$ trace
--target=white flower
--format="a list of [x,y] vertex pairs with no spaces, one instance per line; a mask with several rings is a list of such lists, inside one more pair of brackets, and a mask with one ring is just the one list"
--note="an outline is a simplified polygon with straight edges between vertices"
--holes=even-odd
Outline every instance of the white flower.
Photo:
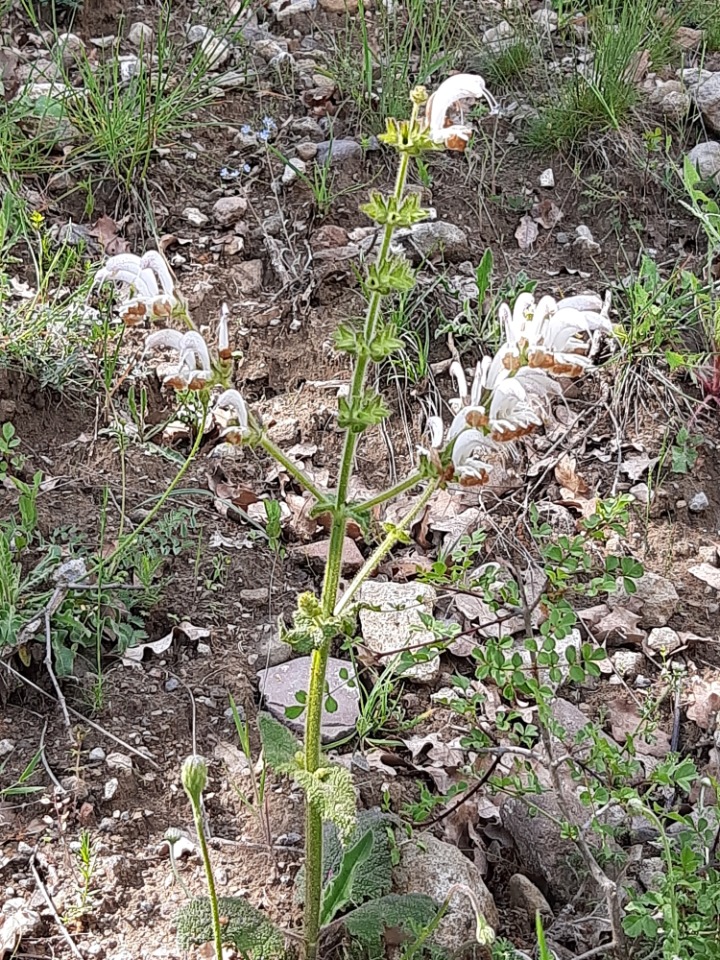
[[131,297],[123,302],[121,309],[121,317],[127,323],[132,325],[144,319],[149,313],[156,317],[170,316],[173,308],[177,303],[174,281],[163,255],[156,251],[148,251],[141,258],[134,254],[126,253],[109,258],[105,265],[95,274],[94,283],[102,284],[107,281],[126,284],[130,287]]
[[218,355],[221,360],[229,360],[232,355],[229,345],[229,309],[226,303],[222,302],[220,318],[218,325],[217,341],[218,347]]
[[163,385],[180,390],[198,390],[207,387],[213,376],[210,354],[206,343],[202,336],[194,330],[183,333],[170,329],[149,333],[145,342],[146,351],[152,351],[160,347],[174,350],[178,355],[179,361],[178,366],[169,372],[163,379]]
[[501,350],[504,365],[511,370],[518,370],[524,363],[533,368],[541,368],[557,375],[577,376],[592,363],[587,355],[590,346],[590,335],[597,331],[611,333],[612,326],[607,315],[609,300],[604,305],[599,297],[589,295],[570,298],[557,302],[547,295],[536,302],[532,294],[524,293],[517,298],[513,310],[505,303],[499,308],[499,319],[504,329],[506,344]]
[[454,441],[452,453],[452,461],[460,484],[464,486],[473,486],[487,483],[492,466],[488,460],[479,458],[491,455],[494,449],[494,445],[485,434],[477,430],[469,429],[460,434]]
[[234,389],[228,389],[221,394],[216,403],[216,407],[233,410],[237,419],[237,425],[227,427],[221,434],[221,438],[230,443],[237,444],[241,443],[250,434],[248,408],[240,393]]
[[493,113],[497,112],[498,104],[486,88],[485,81],[481,76],[472,74],[458,74],[445,80],[428,99],[425,109],[425,121],[433,142],[445,144],[449,149],[464,150],[466,145],[472,134],[472,128],[464,123],[448,123],[448,113],[453,106],[465,100],[484,98],[488,103]]

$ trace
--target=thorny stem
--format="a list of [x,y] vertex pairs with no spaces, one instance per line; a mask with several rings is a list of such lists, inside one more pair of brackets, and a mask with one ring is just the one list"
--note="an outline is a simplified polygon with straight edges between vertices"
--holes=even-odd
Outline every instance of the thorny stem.
[[[348,494],[359,433],[348,427],[345,436],[332,515],[329,546],[321,597],[322,613],[327,618],[332,617],[335,611],[342,567],[342,554],[347,521]],[[323,852],[322,813],[318,804],[308,799],[306,805],[306,882],[304,920],[305,960],[317,960],[322,892],[322,868]],[[321,721],[330,644],[328,639],[322,647],[312,652],[305,727],[304,754],[305,768],[309,774],[316,772],[320,764],[321,750]],[[369,297],[363,333],[364,347],[356,358],[348,399],[350,407],[359,400],[365,387],[370,359],[368,345],[374,341],[381,311],[382,293],[375,291]],[[398,204],[402,201],[406,185],[410,155],[405,150],[400,157],[394,192]],[[385,223],[377,261],[380,270],[388,259],[395,224]],[[416,124],[419,108],[415,103],[410,124]],[[367,563],[361,568],[368,574]]]

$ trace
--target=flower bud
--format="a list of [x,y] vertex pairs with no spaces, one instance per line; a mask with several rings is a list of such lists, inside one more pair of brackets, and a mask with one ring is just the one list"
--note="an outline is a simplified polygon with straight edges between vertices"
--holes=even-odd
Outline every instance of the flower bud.
[[410,96],[411,102],[416,105],[420,106],[426,103],[428,99],[428,92],[426,86],[418,85],[412,89]]
[[208,771],[207,762],[203,757],[196,755],[190,755],[184,762],[181,769],[181,780],[185,790],[194,804],[199,804],[201,796],[207,784],[207,777]]

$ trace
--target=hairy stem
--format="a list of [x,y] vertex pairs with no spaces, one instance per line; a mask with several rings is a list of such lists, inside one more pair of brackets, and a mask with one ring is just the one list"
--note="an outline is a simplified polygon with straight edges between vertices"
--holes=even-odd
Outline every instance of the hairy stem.
[[372,498],[358,504],[353,508],[358,512],[367,512],[371,510],[375,507],[391,500],[413,488],[425,478],[425,474],[421,471],[415,471],[410,476]]
[[[342,568],[342,552],[348,516],[348,494],[359,433],[352,429],[346,430],[338,477],[321,599],[323,615],[328,618],[334,615]],[[322,890],[322,863],[323,857],[322,814],[318,805],[308,799],[306,809],[306,881],[304,921],[305,960],[317,960]],[[305,727],[304,757],[306,770],[312,774],[319,768],[321,753],[321,723],[330,640],[312,654]],[[365,388],[370,360],[369,346],[375,337],[381,313],[382,294],[375,291],[369,297],[363,332],[363,348],[356,357],[348,401],[351,406],[360,398]],[[394,193],[398,203],[402,200],[406,186],[410,155],[404,151],[400,157]],[[385,223],[377,261],[379,269],[388,260],[395,224]],[[416,120],[418,109],[414,106],[412,122]]]
[[266,452],[270,454],[297,483],[311,494],[318,502],[322,503],[327,499],[325,494],[312,481],[303,468],[293,461],[272,441],[262,432],[259,438],[259,443]]
[[213,874],[200,806],[191,798],[194,822],[202,856],[211,909],[212,923],[216,956],[216,960],[223,960],[222,939],[222,930],[220,921],[218,901]]

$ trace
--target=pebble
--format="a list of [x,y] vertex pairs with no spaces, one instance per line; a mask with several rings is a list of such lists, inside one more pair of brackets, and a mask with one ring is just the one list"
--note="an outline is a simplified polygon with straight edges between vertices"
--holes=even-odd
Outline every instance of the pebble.
[[340,14],[357,12],[359,4],[359,0],[319,0],[320,7],[327,12]]
[[216,69],[223,65],[230,58],[232,50],[230,44],[221,37],[217,37],[210,31],[203,39],[200,45],[201,51],[207,62],[207,66],[211,69]]
[[103,796],[106,801],[112,800],[117,792],[119,786],[119,782],[117,778],[111,778],[104,784]]
[[[342,558],[342,570],[346,573],[354,573],[362,566],[364,559],[354,540],[346,536],[343,541]],[[327,561],[330,540],[321,540],[300,547],[297,552],[308,560],[317,562],[324,568]]]
[[643,648],[648,654],[661,655],[671,654],[683,645],[682,641],[677,633],[672,629],[668,627],[660,627],[652,629],[643,644]]
[[601,248],[600,244],[595,240],[591,231],[587,226],[581,224],[576,227],[575,234],[575,238],[572,245],[587,253],[599,253]]
[[357,141],[347,138],[343,138],[330,141],[325,140],[318,143],[317,148],[316,159],[319,164],[324,165],[327,161],[331,164],[348,162],[360,159],[362,158],[363,152],[361,145]]
[[273,0],[269,6],[276,19],[279,21],[285,20],[298,14],[311,12],[317,8],[317,0],[293,0],[289,3],[285,0]]
[[317,142],[322,141],[325,136],[324,132],[318,121],[311,117],[305,117],[294,121],[291,125],[291,130],[297,136]]
[[538,182],[541,187],[548,188],[553,188],[555,184],[554,172],[552,168],[548,168],[540,174]]
[[247,211],[248,205],[247,199],[243,196],[229,196],[218,199],[213,207],[213,217],[216,223],[221,226],[231,226],[238,222],[244,215]]
[[53,60],[60,60],[67,67],[72,66],[82,55],[86,49],[84,41],[78,36],[72,33],[66,33],[58,36],[57,40],[52,49],[52,54]]
[[318,152],[318,145],[312,141],[303,141],[296,146],[296,155],[302,160],[307,162],[314,159]]
[[299,175],[305,173],[308,165],[301,159],[295,157],[289,159],[283,170],[281,181],[283,185],[287,186],[293,183],[298,179]]
[[494,27],[490,28],[483,33],[482,40],[483,44],[487,46],[490,52],[497,53],[501,52],[513,44],[514,40],[514,31],[509,22],[503,20]]
[[244,295],[251,296],[261,292],[263,281],[263,261],[259,259],[240,262],[236,268],[235,280],[239,284],[240,290]]
[[115,752],[107,755],[106,760],[107,767],[110,769],[119,771],[125,774],[132,771],[132,758],[128,755],[119,752]]
[[453,258],[468,255],[469,243],[467,235],[460,227],[450,222],[438,220],[418,223],[409,228],[398,230],[395,235],[398,240],[409,240],[408,247],[410,253],[415,252],[425,258],[435,253],[442,251],[445,256]]
[[88,757],[89,762],[102,762],[106,757],[106,753],[102,747],[95,747],[89,752]]
[[534,23],[544,31],[550,33],[556,32],[558,28],[558,13],[552,9],[542,8],[533,13],[531,18]]
[[182,217],[193,225],[198,227],[206,225],[209,221],[209,217],[203,213],[196,207],[187,207],[183,210]]
[[132,24],[128,33],[128,41],[135,46],[139,47],[147,45],[151,43],[154,35],[153,29],[148,25],[143,22],[136,22]]
[[209,27],[202,25],[193,25],[188,29],[187,36],[188,43],[193,44],[197,44],[203,41],[208,36],[212,36],[213,32]]
[[720,142],[712,141],[698,143],[688,154],[687,158],[697,169],[701,177],[706,180],[716,177],[720,175]]
[[0,740],[0,757],[9,755],[11,753],[15,750],[15,743],[8,739]]
[[165,682],[164,686],[165,692],[173,692],[178,689],[180,685],[179,682],[176,678],[172,677]]
[[688,503],[688,511],[695,513],[700,513],[706,510],[709,506],[709,499],[704,491],[700,491],[693,496]]

